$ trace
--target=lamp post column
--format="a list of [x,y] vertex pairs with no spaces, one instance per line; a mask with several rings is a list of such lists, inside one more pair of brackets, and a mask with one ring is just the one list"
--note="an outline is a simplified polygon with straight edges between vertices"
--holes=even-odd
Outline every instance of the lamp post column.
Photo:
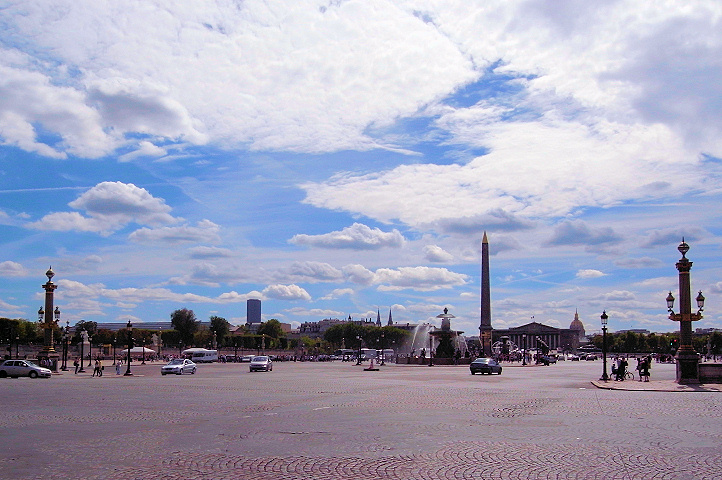
[[527,335],[525,334],[522,335],[523,343],[523,353],[522,351],[523,356],[522,360],[522,364],[524,367],[527,363],[526,362],[527,339]]
[[674,298],[670,292],[666,300],[671,320],[680,322],[680,345],[676,355],[676,381],[681,384],[699,383],[699,357],[692,345],[692,321],[701,320],[705,297],[700,292],[696,299],[698,308],[698,313],[692,313],[690,272],[693,262],[686,258],[689,247],[683,239],[677,250],[682,254],[682,258],[675,264],[679,274],[679,285],[680,309],[677,315],[673,311]]
[[601,317],[603,336],[603,349],[602,347],[603,355],[603,374],[600,380],[607,382],[609,379],[607,372],[607,326],[608,316],[604,310]]
[[133,348],[132,325],[129,320],[126,327],[127,329],[127,333],[128,337],[127,342],[127,368],[124,376],[132,376],[131,369],[131,349]]

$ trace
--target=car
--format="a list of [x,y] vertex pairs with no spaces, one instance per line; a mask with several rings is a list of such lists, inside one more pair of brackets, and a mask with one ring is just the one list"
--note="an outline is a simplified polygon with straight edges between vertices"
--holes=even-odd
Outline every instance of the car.
[[250,363],[249,370],[250,372],[259,371],[273,371],[273,362],[269,356],[254,356]]
[[585,361],[592,361],[597,360],[597,356],[594,354],[587,354],[586,357]]
[[551,355],[541,355],[537,361],[537,363],[544,365],[549,365],[553,363],[557,363],[557,359],[555,356]]
[[196,374],[196,364],[188,359],[184,359],[178,358],[172,360],[167,364],[161,367],[161,375],[172,374],[181,375],[185,373]]
[[50,378],[52,374],[51,370],[44,367],[41,367],[28,360],[17,360],[6,360],[0,364],[0,378],[7,378],[5,377],[17,378],[21,376],[26,376],[30,378]]
[[245,355],[240,358],[240,361],[246,363],[251,362],[254,357],[253,355]]
[[478,373],[485,374],[490,374],[495,373],[500,375],[502,372],[502,366],[495,360],[491,358],[476,358],[470,365],[470,371],[472,375]]
[[580,357],[579,356],[574,354],[570,354],[568,357],[569,360],[572,361],[580,361]]

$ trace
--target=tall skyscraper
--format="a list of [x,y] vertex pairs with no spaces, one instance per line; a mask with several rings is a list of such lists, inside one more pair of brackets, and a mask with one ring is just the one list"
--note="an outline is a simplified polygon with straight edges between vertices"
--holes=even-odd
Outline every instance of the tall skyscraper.
[[261,314],[261,300],[255,299],[247,299],[247,324],[262,323]]
[[486,232],[485,230],[482,241],[481,268],[481,320],[479,329],[480,331],[480,341],[482,349],[483,356],[491,356],[491,331],[492,333],[491,316],[490,285],[489,270],[489,246]]

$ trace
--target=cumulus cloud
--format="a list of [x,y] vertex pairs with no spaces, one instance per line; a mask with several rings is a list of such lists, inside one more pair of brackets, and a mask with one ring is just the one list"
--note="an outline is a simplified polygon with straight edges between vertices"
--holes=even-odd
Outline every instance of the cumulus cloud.
[[168,213],[172,210],[162,199],[154,197],[146,190],[133,185],[120,182],[102,182],[85,192],[75,200],[67,204],[72,208],[85,211],[85,216],[78,212],[59,212],[48,214],[38,221],[28,224],[29,227],[41,230],[93,232],[108,235],[122,228],[131,222],[144,225],[161,225],[179,221]]
[[664,246],[677,245],[681,243],[683,238],[687,241],[691,241],[693,242],[708,236],[704,230],[698,227],[691,227],[689,228],[676,228],[662,229],[653,231],[641,242],[641,246],[645,248],[653,248],[659,246]]
[[195,226],[185,225],[174,227],[164,227],[152,229],[144,227],[130,234],[128,238],[132,241],[140,243],[166,243],[171,244],[194,243],[214,243],[220,240],[219,236],[220,226],[208,220],[202,220]]
[[422,267],[401,267],[397,269],[382,268],[372,271],[360,265],[347,265],[342,269],[348,281],[363,285],[378,285],[379,290],[390,291],[395,290],[410,289],[422,291],[431,291],[465,284],[468,279],[467,275],[456,273],[444,268]]
[[25,276],[27,273],[26,269],[20,264],[16,262],[10,261],[4,261],[0,263],[0,276],[9,277],[14,277]]
[[199,247],[194,247],[188,250],[188,257],[192,259],[220,259],[229,258],[233,257],[233,253],[231,250],[224,248],[201,246],[197,246]]
[[306,261],[304,262],[293,262],[288,270],[288,274],[299,281],[319,282],[332,281],[336,281],[343,278],[343,272],[327,263],[310,261]]
[[447,252],[442,248],[436,245],[425,245],[424,248],[424,257],[427,261],[438,263],[447,263],[453,261],[453,255]]
[[600,246],[607,246],[618,242],[622,239],[611,227],[595,228],[591,227],[583,221],[564,221],[557,225],[554,230],[552,237],[547,242],[548,245],[561,245],[584,246],[588,249],[594,249]]
[[585,269],[577,271],[576,276],[578,278],[586,279],[593,278],[597,278],[601,277],[606,276],[606,274],[598,270],[590,269]]
[[354,294],[354,290],[350,288],[342,288],[338,289],[335,289],[328,294],[324,296],[319,298],[319,300],[334,300],[344,296],[349,296]]
[[363,224],[355,223],[353,225],[342,230],[320,235],[310,235],[302,234],[294,235],[290,241],[291,243],[321,248],[340,249],[369,250],[373,250],[385,247],[401,247],[404,243],[404,237],[399,231],[395,229],[391,232],[384,232],[377,228],[371,228]]
[[270,285],[264,289],[262,293],[267,297],[270,298],[282,300],[300,300],[311,301],[311,296],[307,291],[301,287],[296,285],[282,285],[279,284],[275,285]]

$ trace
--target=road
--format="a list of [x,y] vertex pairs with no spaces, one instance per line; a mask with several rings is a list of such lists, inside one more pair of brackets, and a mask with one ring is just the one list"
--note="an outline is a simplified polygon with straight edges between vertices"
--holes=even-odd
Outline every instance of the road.
[[[722,393],[602,390],[590,384],[601,376],[602,361],[564,362],[550,366],[505,366],[502,376],[470,375],[467,367],[385,365],[379,372],[367,372],[351,363],[276,363],[272,372],[249,373],[247,364],[201,364],[196,375],[160,376],[160,364],[133,365],[133,377],[116,376],[109,366],[101,379],[67,372],[47,380],[3,379],[0,384],[4,414],[0,418],[4,441],[0,454],[0,477],[11,479],[326,479],[331,480],[366,479],[722,479]],[[674,365],[653,364],[652,382],[673,380]]]

